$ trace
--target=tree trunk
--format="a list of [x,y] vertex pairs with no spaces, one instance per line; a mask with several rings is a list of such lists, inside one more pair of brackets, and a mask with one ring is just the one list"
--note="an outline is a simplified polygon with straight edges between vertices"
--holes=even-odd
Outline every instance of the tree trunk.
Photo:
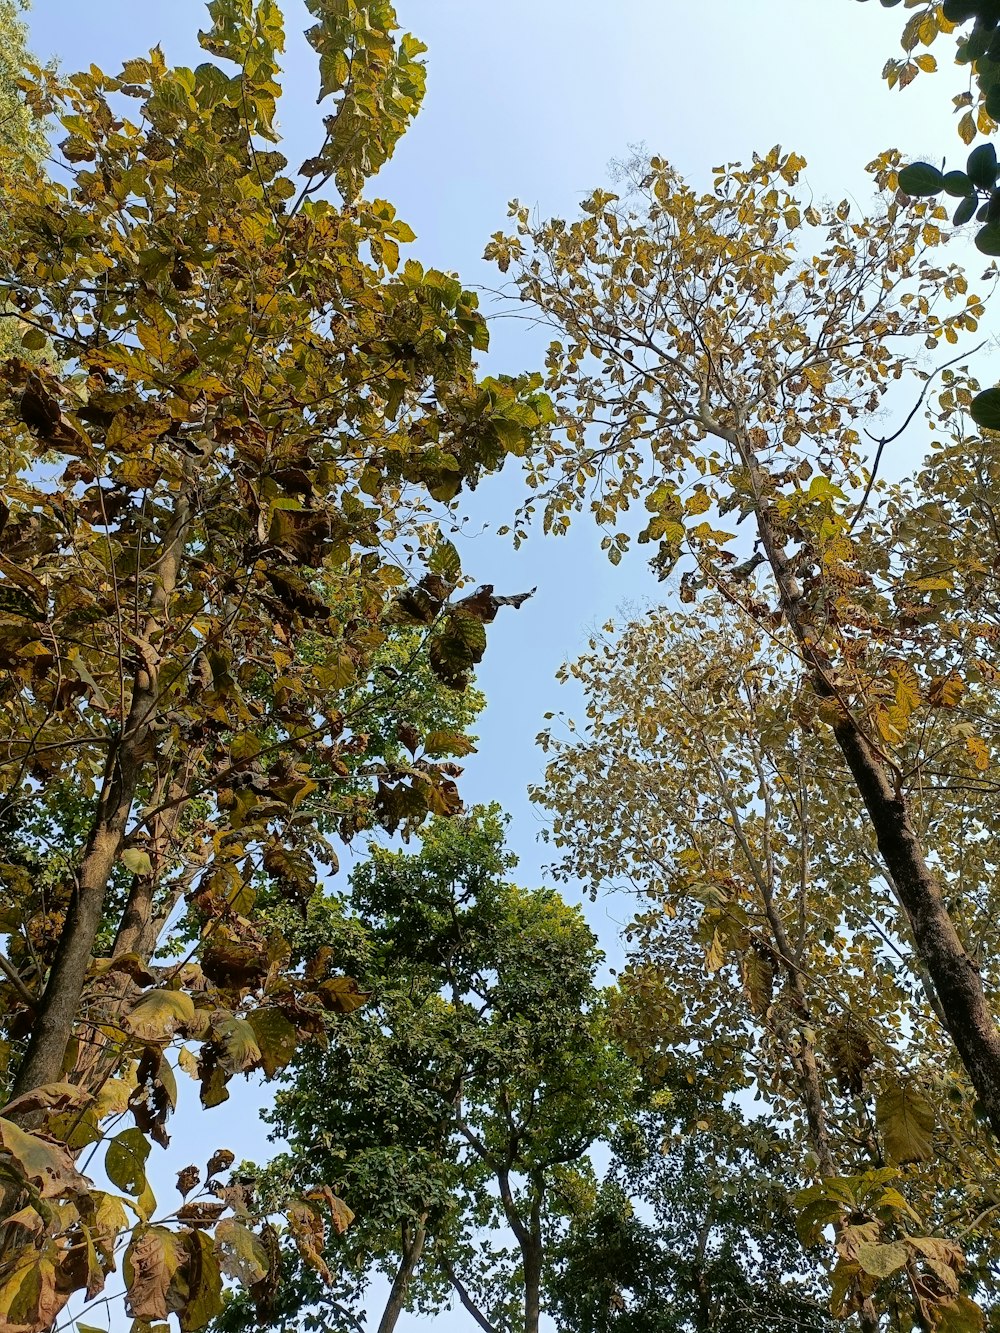
[[700,415],[705,428],[734,447],[750,477],[759,538],[776,583],[781,613],[796,639],[817,694],[840,703],[843,714],[832,729],[871,821],[881,855],[910,927],[918,957],[925,966],[939,998],[947,1030],[964,1065],[995,1136],[1000,1139],[1000,1031],[984,993],[979,971],[967,952],[944,903],[939,884],[928,865],[904,795],[893,782],[885,761],[876,753],[858,723],[840,699],[830,675],[830,664],[808,632],[802,590],[774,523],[762,472],[752,445],[739,429],[728,428],[715,420],[705,404]]
[[541,1241],[537,1240],[522,1248],[522,1259],[524,1274],[524,1309],[525,1313],[524,1324],[525,1333],[538,1333],[541,1313],[541,1282],[542,1262]]
[[[95,940],[101,925],[107,887],[120,854],[151,738],[150,725],[158,704],[158,654],[150,640],[164,632],[169,605],[175,589],[192,512],[186,490],[179,493],[174,513],[166,530],[144,626],[140,659],[133,674],[130,707],[119,737],[109,754],[101,794],[53,963],[40,1004],[27,1049],[13,1084],[12,1099],[60,1079],[77,1018]],[[123,625],[116,628],[121,639]]]
[[426,1213],[421,1218],[412,1235],[408,1237],[408,1229],[404,1224],[401,1261],[393,1280],[389,1295],[376,1333],[392,1333],[405,1307],[410,1282],[422,1256],[426,1234]]

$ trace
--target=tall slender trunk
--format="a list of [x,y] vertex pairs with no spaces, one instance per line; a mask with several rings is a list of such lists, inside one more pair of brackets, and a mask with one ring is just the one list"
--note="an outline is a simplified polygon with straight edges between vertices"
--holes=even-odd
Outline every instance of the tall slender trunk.
[[111,747],[96,811],[58,945],[26,1052],[13,1083],[12,1099],[60,1078],[79,1011],[87,971],[102,918],[107,887],[122,848],[127,825],[146,760],[157,702],[159,654],[151,642],[155,634],[162,635],[181,565],[185,537],[193,515],[187,489],[180,492],[164,539],[143,628],[142,641],[144,648],[133,674],[130,707],[116,744]]
[[390,1292],[376,1333],[393,1333],[400,1316],[404,1311],[410,1283],[422,1256],[426,1237],[426,1214],[423,1214],[411,1235],[405,1223],[402,1229],[403,1240],[400,1263],[393,1280]]
[[[841,716],[832,729],[869,817],[881,855],[911,930],[916,951],[938,994],[947,1029],[995,1135],[1000,1139],[1000,1031],[984,992],[978,969],[966,950],[945,905],[940,886],[928,864],[907,801],[882,757],[877,753],[849,709],[841,704]],[[740,429],[724,426],[713,418],[706,403],[700,416],[708,431],[731,444],[751,478],[758,535],[775,580],[782,615],[795,637],[817,694],[840,702],[826,657],[809,634],[803,592],[775,524],[763,475],[752,445]]]

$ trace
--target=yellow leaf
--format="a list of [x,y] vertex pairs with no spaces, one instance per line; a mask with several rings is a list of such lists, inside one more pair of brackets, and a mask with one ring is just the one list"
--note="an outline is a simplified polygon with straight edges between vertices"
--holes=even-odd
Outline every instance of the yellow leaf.
[[966,112],[959,121],[958,132],[964,144],[969,145],[976,136],[976,125],[971,112]]
[[156,1041],[169,1038],[181,1027],[192,1024],[195,1017],[194,1003],[190,996],[181,992],[164,990],[155,990],[144,995],[126,1017],[125,1024],[139,1039]]
[[148,323],[139,325],[136,330],[136,335],[141,345],[150,357],[164,365],[171,359],[171,335],[173,331],[173,325],[167,313],[159,307],[147,313]]
[[[923,17],[918,29],[918,37],[921,44],[929,46],[934,42],[939,31],[938,21],[936,12],[931,12]],[[920,59],[918,56],[918,64]]]
[[932,1136],[934,1125],[934,1114],[930,1105],[917,1089],[906,1083],[888,1087],[876,1098],[876,1122],[883,1138],[888,1159],[896,1165],[929,1160],[933,1157]]
[[923,72],[931,73],[936,71],[937,65],[935,57],[929,53],[923,53],[914,57],[914,61]]
[[986,770],[990,763],[990,752],[984,741],[978,736],[966,737],[965,745],[968,752],[972,758],[976,769],[981,772]]
[[725,959],[724,952],[718,931],[715,930],[710,945],[706,951],[705,962],[706,970],[711,973],[717,972],[724,965]]
[[932,681],[928,693],[928,699],[932,706],[954,708],[960,701],[965,688],[962,678],[953,672],[948,675],[935,677]]

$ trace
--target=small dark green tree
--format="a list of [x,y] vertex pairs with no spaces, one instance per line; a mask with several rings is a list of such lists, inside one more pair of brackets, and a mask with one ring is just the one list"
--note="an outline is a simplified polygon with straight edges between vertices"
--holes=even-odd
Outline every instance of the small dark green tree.
[[782,1180],[779,1155],[766,1130],[744,1123],[738,1113],[716,1110],[702,1128],[690,1128],[691,1092],[677,1097],[660,1097],[617,1142],[615,1157],[590,1213],[577,1219],[563,1244],[553,1290],[557,1325],[568,1333],[764,1333],[787,1327],[821,1333],[834,1327],[822,1287],[822,1273],[798,1245],[787,1182]]

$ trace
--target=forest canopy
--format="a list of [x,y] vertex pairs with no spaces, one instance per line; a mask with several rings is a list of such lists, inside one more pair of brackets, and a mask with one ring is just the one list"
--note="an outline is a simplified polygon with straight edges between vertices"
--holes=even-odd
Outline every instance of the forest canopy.
[[[170,63],[161,48],[77,73],[35,60],[17,7],[0,0],[0,1229],[0,1325],[17,1333],[110,1327],[391,1331],[450,1310],[485,1333],[731,1333],[787,1327],[968,1333],[1000,1326],[997,748],[1000,723],[1000,389],[978,378],[998,275],[1000,8],[991,0],[905,0],[901,50],[883,75],[898,90],[954,58],[969,82],[953,106],[966,155],[957,171],[915,159],[904,142],[872,158],[866,203],[817,199],[802,155],[780,146],[686,176],[667,157],[636,151],[564,217],[516,201],[485,247],[502,303],[415,257],[413,232],[376,184],[423,103],[427,53],[385,0],[305,0],[318,98],[312,152],[298,168],[280,151],[285,16],[274,0],[210,0],[194,67]],[[494,762],[475,732],[491,693],[475,675],[533,592],[474,582],[465,523],[475,488],[492,530],[513,536],[529,569],[540,537],[583,527],[623,577],[644,556],[659,582],[649,602],[600,626],[560,673],[577,702],[539,722],[542,774],[523,773],[548,840],[548,883],[522,885],[503,809],[470,801],[463,761]],[[223,1144],[238,1075],[264,1090],[272,1141],[252,1163]],[[548,345],[502,373],[488,360],[491,314],[516,310]],[[621,941],[597,938],[579,890],[624,918]],[[172,1133],[199,1148],[164,1190],[159,1161]],[[886,462],[903,436],[919,461],[907,472]]]

